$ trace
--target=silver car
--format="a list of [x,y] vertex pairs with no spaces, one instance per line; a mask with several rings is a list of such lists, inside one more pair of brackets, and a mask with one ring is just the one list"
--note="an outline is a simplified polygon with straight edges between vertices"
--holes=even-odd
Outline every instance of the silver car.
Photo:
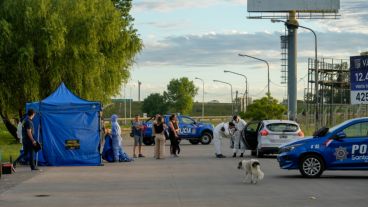
[[252,155],[254,156],[261,157],[265,154],[274,154],[278,153],[279,147],[283,144],[299,139],[304,137],[304,134],[300,128],[299,124],[294,121],[286,120],[262,120],[264,121],[252,122],[248,123],[242,132],[242,135],[245,141],[246,147],[247,149],[252,150]]

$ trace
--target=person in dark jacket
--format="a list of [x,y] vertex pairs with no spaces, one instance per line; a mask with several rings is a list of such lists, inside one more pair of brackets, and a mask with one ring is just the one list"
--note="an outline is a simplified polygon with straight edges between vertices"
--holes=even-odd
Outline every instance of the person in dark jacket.
[[171,156],[174,157],[178,157],[177,153],[180,153],[179,142],[179,129],[176,115],[174,114],[172,114],[169,118],[169,122],[168,126],[169,130],[169,137],[171,145],[170,147],[171,149]]
[[29,109],[27,112],[27,116],[22,123],[22,134],[23,154],[17,158],[18,159],[14,161],[13,166],[16,167],[17,162],[25,157],[29,156],[29,162],[31,170],[40,170],[36,167],[34,159],[35,153],[34,147],[38,146],[36,145],[38,144],[33,135],[34,133],[34,128],[33,121],[32,121],[36,113],[33,109]]

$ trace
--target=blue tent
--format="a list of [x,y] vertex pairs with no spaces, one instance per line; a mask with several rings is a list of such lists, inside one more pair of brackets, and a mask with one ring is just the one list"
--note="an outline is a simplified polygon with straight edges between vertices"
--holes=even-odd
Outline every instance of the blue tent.
[[100,119],[101,103],[84,100],[75,95],[62,83],[50,96],[39,102],[27,103],[26,109],[34,109],[37,113],[34,119],[35,136],[43,146],[42,150],[38,154],[38,163],[42,165],[59,166],[101,165],[101,157],[99,152],[100,136]]

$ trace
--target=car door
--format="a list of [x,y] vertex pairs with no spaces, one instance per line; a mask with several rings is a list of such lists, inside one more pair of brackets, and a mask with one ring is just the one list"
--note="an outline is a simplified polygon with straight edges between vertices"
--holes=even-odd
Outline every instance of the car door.
[[329,159],[331,162],[330,168],[344,169],[357,168],[368,167],[368,156],[367,152],[368,148],[368,122],[360,122],[346,127],[336,132],[336,134],[345,135],[347,137],[337,138],[331,140],[327,147]]
[[245,127],[242,133],[243,138],[245,139],[246,147],[247,149],[251,150],[255,150],[258,144],[257,138],[260,122],[249,122]]
[[194,137],[194,136],[196,133],[197,126],[195,121],[189,117],[184,116],[180,116],[179,119],[179,125],[180,129],[179,133],[180,137],[185,138],[189,138]]

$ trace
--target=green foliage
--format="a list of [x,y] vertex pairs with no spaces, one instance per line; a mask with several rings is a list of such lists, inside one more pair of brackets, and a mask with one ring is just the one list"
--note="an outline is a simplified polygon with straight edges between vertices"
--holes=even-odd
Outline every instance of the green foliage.
[[142,111],[149,114],[149,115],[162,114],[166,114],[168,111],[168,105],[165,100],[165,98],[164,96],[159,94],[160,93],[152,93],[154,94],[150,94],[147,98],[144,99],[142,107]]
[[168,85],[167,88],[167,92],[164,92],[164,97],[165,95],[166,100],[170,105],[172,109],[175,113],[178,112],[184,114],[188,114],[192,109],[193,104],[193,100],[199,89],[195,87],[194,83],[187,78],[183,77],[179,79],[172,79]]
[[257,120],[278,119],[282,119],[283,115],[287,110],[285,106],[278,103],[278,101],[272,97],[264,97],[255,101],[247,107],[247,111],[244,113],[240,114],[241,117],[246,119]]
[[111,96],[118,94],[121,84],[129,78],[129,69],[133,63],[135,55],[142,49],[142,43],[132,23],[134,19],[129,14],[131,7],[131,0],[80,0],[76,1],[54,0],[1,0],[0,5],[0,113],[5,114],[14,113],[23,109],[26,102],[36,101],[44,98],[57,88],[62,81],[76,94],[85,99],[96,100],[107,102]]
[[13,160],[14,161],[19,155],[19,151],[21,147],[21,145],[20,143],[15,141],[15,140],[5,127],[5,126],[0,120],[0,150],[1,158],[2,162],[6,162],[10,160],[10,156],[12,156]]

